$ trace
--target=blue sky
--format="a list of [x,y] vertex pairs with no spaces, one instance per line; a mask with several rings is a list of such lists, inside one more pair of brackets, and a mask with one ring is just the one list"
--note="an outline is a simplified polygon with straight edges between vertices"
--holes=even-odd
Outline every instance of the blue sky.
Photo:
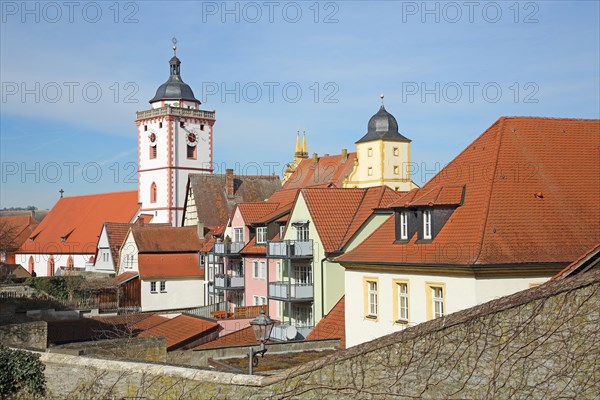
[[306,131],[310,153],[339,153],[342,148],[354,149],[354,143],[365,133],[368,120],[379,108],[379,93],[384,92],[386,109],[397,117],[401,133],[412,139],[411,158],[422,167],[412,179],[422,184],[502,115],[600,118],[600,10],[598,1],[462,2],[362,1],[315,2],[200,2],[188,1],[74,2],[70,9],[62,2],[28,2],[1,1],[0,64],[2,87],[0,133],[1,181],[0,208],[31,205],[47,209],[54,204],[62,187],[68,195],[135,189],[136,136],[135,111],[147,109],[157,87],[167,79],[172,36],[176,34],[183,78],[208,110],[217,110],[214,151],[218,169],[231,166],[239,172],[269,172],[268,163],[275,163],[277,173],[292,159],[296,131]]

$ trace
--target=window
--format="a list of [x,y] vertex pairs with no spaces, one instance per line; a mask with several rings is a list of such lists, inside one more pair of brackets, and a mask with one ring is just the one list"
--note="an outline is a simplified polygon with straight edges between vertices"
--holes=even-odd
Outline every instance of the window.
[[295,266],[293,271],[295,284],[312,284],[312,267],[309,265],[301,265]]
[[153,182],[151,185],[150,192],[150,202],[152,203],[156,203],[157,199],[157,188],[156,183]]
[[401,212],[400,215],[400,239],[403,240],[407,240],[408,238],[408,216],[407,212]]
[[55,270],[55,264],[54,257],[52,256],[49,257],[47,264],[47,275],[50,276],[54,276]]
[[395,281],[393,282],[394,286],[393,291],[396,304],[394,304],[394,320],[398,322],[402,322],[406,323],[409,319],[409,304],[408,281]]
[[67,269],[74,269],[74,261],[72,256],[69,256],[67,260]]
[[309,305],[296,305],[293,310],[293,314],[296,326],[301,327],[309,327],[313,325],[312,318],[312,307]]
[[253,305],[255,306],[259,305],[259,296],[254,295],[253,298]]
[[152,159],[156,159],[157,157],[157,147],[155,144],[154,146],[150,146],[150,153],[149,158]]
[[368,148],[368,157],[372,157],[373,153],[373,149],[372,148]]
[[283,274],[282,263],[281,261],[277,261],[276,266],[276,281],[281,282],[283,279]]
[[264,280],[265,278],[266,280],[266,264],[263,260],[263,262],[260,262],[259,278]]
[[147,125],[144,125],[144,131],[147,131],[148,128]]
[[162,128],[163,127],[163,123],[161,122],[159,122],[159,128]]
[[180,127],[183,128],[185,127],[185,122],[184,121],[180,121]]
[[155,281],[151,281],[150,284],[150,289],[151,293],[156,293],[157,291],[157,282]]
[[424,210],[423,213],[423,239],[430,239],[432,238],[431,225],[431,210]]
[[253,278],[258,280],[260,272],[259,269],[259,265],[258,261],[254,261],[253,264]]
[[308,241],[309,239],[309,231],[308,224],[302,224],[296,226],[296,239],[299,241]]
[[266,243],[267,239],[267,228],[265,227],[259,227],[257,228],[256,229],[256,243]]
[[160,291],[161,293],[165,293],[166,291],[166,281],[160,281]]
[[187,145],[187,159],[196,159],[196,146],[193,146]]
[[108,250],[104,250],[102,256],[102,260],[103,262],[107,262],[109,261],[109,257]]
[[398,156],[399,154],[399,149],[398,147],[394,147],[393,150],[393,154],[394,156]]
[[31,275],[33,273],[34,269],[35,262],[34,261],[33,256],[30,256],[28,264],[28,271]]
[[393,169],[395,175],[399,175],[399,166],[394,166]]
[[201,124],[200,126],[200,130],[203,131],[204,131],[204,124]]
[[365,316],[370,319],[377,319],[378,315],[378,280],[375,278],[365,278],[363,283],[365,292],[364,294]]
[[368,175],[371,176],[373,175],[373,169],[372,167],[368,167]]
[[244,242],[244,233],[243,228],[234,228],[234,242]]
[[279,229],[279,233],[280,239],[283,239],[285,230],[285,225],[281,225]]
[[444,284],[438,283],[426,283],[427,297],[427,320],[439,318],[445,315],[445,288]]

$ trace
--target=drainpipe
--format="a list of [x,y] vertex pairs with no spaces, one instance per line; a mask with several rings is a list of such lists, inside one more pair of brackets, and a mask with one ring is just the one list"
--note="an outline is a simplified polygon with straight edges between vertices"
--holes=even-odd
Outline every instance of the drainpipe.
[[328,258],[329,257],[324,257],[321,261],[321,318],[325,317],[324,310],[324,263]]

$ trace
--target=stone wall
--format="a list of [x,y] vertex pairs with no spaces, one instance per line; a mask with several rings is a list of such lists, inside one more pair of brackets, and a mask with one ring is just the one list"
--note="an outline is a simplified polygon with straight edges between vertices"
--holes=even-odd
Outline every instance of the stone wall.
[[49,351],[53,353],[67,354],[79,356],[85,356],[105,358],[120,360],[158,361],[165,362],[167,358],[166,341],[165,337],[148,337],[144,338],[129,338],[95,341],[72,343],[67,344],[50,348]]
[[0,326],[0,343],[9,346],[34,349],[46,349],[47,345],[47,323],[43,321],[32,322],[6,325]]
[[270,377],[252,376],[169,366],[101,360],[46,353],[40,355],[45,364],[50,393],[59,398],[105,398],[143,396],[150,399],[211,399],[270,399],[299,398],[307,399],[372,398],[407,399],[412,398],[439,399],[551,399],[566,398],[589,399],[597,398],[600,379],[600,269],[560,281],[556,281],[404,330],[314,361]]

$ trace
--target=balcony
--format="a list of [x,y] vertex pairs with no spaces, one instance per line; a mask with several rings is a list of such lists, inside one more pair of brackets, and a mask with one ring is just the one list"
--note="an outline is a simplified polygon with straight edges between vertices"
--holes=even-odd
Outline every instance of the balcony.
[[226,290],[233,290],[244,289],[244,276],[234,276],[223,274],[215,274],[214,285],[215,289]]
[[225,256],[238,255],[241,249],[245,246],[244,242],[223,242],[219,243],[215,243],[213,251],[215,255],[221,256]]
[[271,339],[280,341],[301,340],[305,339],[312,330],[314,326],[298,326],[287,324],[280,324],[274,326],[270,337]]
[[287,282],[277,282],[269,284],[268,297],[274,299],[290,301],[309,301],[313,299],[314,295],[314,287],[312,283],[298,283],[294,284]]
[[267,248],[267,257],[274,258],[301,259],[300,258],[312,259],[313,255],[313,244],[312,240],[305,241],[289,240],[284,240],[280,241],[269,241]]
[[188,109],[177,107],[172,107],[167,105],[167,106],[162,107],[144,111],[140,111],[136,112],[136,120],[142,120],[150,118],[154,118],[167,115],[171,115],[181,117],[189,117],[205,119],[210,120],[215,120],[215,112],[211,111],[192,109]]

